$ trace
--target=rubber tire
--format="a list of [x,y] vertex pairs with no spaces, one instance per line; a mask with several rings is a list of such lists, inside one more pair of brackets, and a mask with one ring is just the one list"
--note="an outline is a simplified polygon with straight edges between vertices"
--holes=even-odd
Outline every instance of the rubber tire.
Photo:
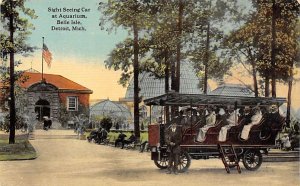
[[[249,149],[243,154],[243,164],[246,169],[250,171],[254,171],[258,169],[261,166],[262,162],[262,155],[259,150]],[[251,165],[255,163],[257,165]]]

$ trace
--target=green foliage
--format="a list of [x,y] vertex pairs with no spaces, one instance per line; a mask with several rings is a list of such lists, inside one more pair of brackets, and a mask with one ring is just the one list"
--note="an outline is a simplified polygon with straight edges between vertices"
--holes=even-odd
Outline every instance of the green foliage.
[[[275,71],[277,79],[287,81],[289,74],[289,69],[293,68],[293,63],[299,63],[299,42],[297,41],[299,37],[299,29],[297,29],[297,25],[299,25],[299,3],[295,0],[293,0],[287,3],[280,0],[276,0],[274,5],[275,7],[275,12],[273,12],[272,3],[267,3],[260,1],[254,1],[253,5],[257,10],[252,12],[246,21],[246,23],[237,30],[231,33],[230,37],[227,38],[225,45],[231,49],[230,54],[241,63],[250,64],[259,71],[261,77],[264,78],[270,76],[270,71],[272,71],[271,52],[272,48],[271,44],[272,36],[272,14],[276,17],[275,28],[276,39],[275,46]],[[244,58],[246,60],[240,60]],[[251,73],[251,70],[247,70]]]
[[[226,1],[220,0],[215,1],[203,1],[199,2],[193,6],[193,10],[190,16],[189,20],[191,23],[193,30],[189,36],[189,48],[188,55],[195,64],[195,68],[200,72],[197,74],[203,74],[200,76],[205,76],[205,66],[207,66],[207,74],[208,78],[213,78],[222,79],[224,75],[228,72],[232,64],[232,61],[227,59],[222,56],[223,51],[222,45],[225,35],[223,26],[224,22],[233,25],[233,21],[238,22],[237,16],[239,17],[237,5],[237,1],[235,0]],[[236,17],[236,19],[228,19]]]
[[112,118],[108,117],[103,117],[100,123],[100,126],[106,130],[106,131],[110,131],[110,129],[112,126],[113,125]]
[[[21,16],[23,15],[28,17],[31,19],[36,19],[37,17],[34,10],[25,7],[25,0],[12,1],[8,0],[3,0],[1,4],[1,25],[4,30],[0,33],[1,42],[0,49],[2,53],[1,58],[6,58],[7,54],[13,51],[14,53],[21,54],[26,56],[28,53],[33,52],[36,48],[29,45],[26,41],[31,33],[31,30],[35,27],[25,18]],[[14,35],[14,39],[13,44],[10,40],[9,35],[10,30],[9,25],[10,14],[13,14],[13,20],[14,24],[13,27]]]
[[[65,105],[65,104],[62,103],[60,106],[59,116],[59,120],[62,124],[62,125],[66,127],[68,121],[75,121],[75,117],[77,117],[81,115],[84,117],[90,116],[89,115],[89,109],[83,105],[81,104],[78,105],[78,110],[76,111],[68,111]],[[88,123],[84,123],[84,125],[89,125],[88,124]],[[86,127],[88,126],[84,126]]]

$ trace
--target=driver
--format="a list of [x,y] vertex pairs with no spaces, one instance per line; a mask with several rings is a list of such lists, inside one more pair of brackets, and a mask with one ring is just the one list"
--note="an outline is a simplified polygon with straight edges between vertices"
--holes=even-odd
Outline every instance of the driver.
[[169,158],[168,169],[167,174],[171,174],[173,170],[174,174],[178,174],[178,166],[181,149],[180,146],[182,138],[182,126],[177,124],[176,122],[175,122],[170,125],[170,126],[166,128],[166,133],[165,131],[166,137],[167,150],[169,153]]

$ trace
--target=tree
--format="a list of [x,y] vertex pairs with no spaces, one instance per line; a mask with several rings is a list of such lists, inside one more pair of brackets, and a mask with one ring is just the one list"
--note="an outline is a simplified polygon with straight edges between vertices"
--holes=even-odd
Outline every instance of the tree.
[[15,143],[15,124],[16,120],[15,99],[15,72],[14,68],[15,64],[15,59],[14,57],[15,53],[25,54],[29,52],[32,52],[34,48],[29,46],[26,42],[26,38],[30,33],[30,29],[33,29],[32,23],[31,25],[26,18],[21,17],[20,13],[31,18],[36,18],[35,13],[34,15],[34,10],[24,7],[25,0],[14,1],[12,0],[3,0],[1,6],[1,24],[3,24],[3,28],[8,32],[1,33],[1,39],[4,39],[4,42],[1,42],[1,50],[3,55],[1,57],[5,59],[9,53],[10,64],[10,68],[9,72],[10,78],[9,82],[10,92],[9,96],[10,100],[10,128],[9,143],[11,144]]
[[[257,43],[259,39],[257,32],[253,23],[249,22],[250,23],[247,23],[236,31],[232,32],[228,38],[226,40],[226,46],[232,50],[230,52],[233,57],[236,60],[243,65],[248,72],[248,73],[252,75],[253,81],[253,85],[254,89],[255,97],[258,97],[259,92],[258,89],[257,70],[257,66],[256,64],[258,60],[258,52]],[[251,69],[246,68],[247,64],[250,64],[251,68]],[[245,56],[245,60],[242,60],[243,57]],[[242,58],[241,55],[243,56]]]
[[203,78],[203,91],[206,95],[208,87],[208,78],[222,78],[224,74],[228,71],[231,65],[231,61],[226,60],[222,60],[220,55],[222,50],[221,45],[223,38],[224,33],[222,26],[223,22],[229,23],[230,21],[228,18],[227,20],[223,17],[232,17],[231,15],[238,17],[236,10],[236,0],[227,1],[219,0],[213,1],[195,1],[194,7],[189,19],[189,20],[193,26],[192,27],[194,31],[191,32],[189,41],[190,45],[190,50],[189,55],[194,62],[195,66],[198,71],[204,73],[199,73]]
[[100,122],[100,126],[105,129],[105,130],[109,132],[111,127],[112,127],[113,123],[112,122],[112,118],[108,117],[104,117]]
[[[139,92],[138,80],[139,70],[139,56],[140,52],[139,41],[139,32],[150,24],[151,20],[149,17],[149,11],[148,7],[150,2],[147,0],[130,0],[126,1],[120,0],[115,1],[109,1],[106,3],[99,3],[99,9],[102,13],[102,19],[100,25],[103,29],[103,25],[108,21],[111,25],[109,32],[112,28],[116,28],[121,26],[129,31],[133,34],[133,49],[131,52],[131,56],[133,56],[133,64],[132,62],[133,67],[134,85],[134,129],[136,137],[140,138],[139,115],[139,101],[140,103]],[[115,69],[119,67],[114,65],[114,62],[110,63],[113,65]],[[126,68],[129,70],[128,66]],[[111,56],[112,58],[113,52]]]
[[264,92],[266,97],[269,97],[270,93],[269,91],[270,79],[272,84],[272,97],[276,97],[276,81],[281,81],[279,80],[287,81],[289,75],[289,69],[293,68],[293,62],[297,54],[298,49],[297,44],[297,38],[295,30],[295,24],[298,20],[297,17],[299,13],[299,5],[296,1],[284,2],[280,0],[272,1],[273,2],[267,1],[259,0],[257,1],[253,1],[253,7],[256,11],[252,12],[247,20],[245,25],[233,32],[227,41],[227,45],[232,49],[231,53],[235,53],[240,62],[246,67],[240,55],[241,54],[246,57],[245,62],[251,66],[251,70],[248,70],[253,77],[255,96],[258,96],[258,73],[263,80],[264,78]]
[[289,68],[290,61],[295,53],[291,52],[286,49],[291,45],[292,40],[286,40],[286,33],[288,33],[287,26],[289,20],[294,20],[299,14],[299,4],[296,0],[292,0],[288,2],[282,0],[266,1],[260,0],[252,2],[255,8],[256,6],[257,12],[254,16],[256,17],[254,24],[256,25],[255,29],[256,29],[259,35],[259,42],[257,43],[259,51],[257,65],[258,63],[258,70],[263,78],[265,79],[265,96],[268,97],[269,95],[269,84],[271,79],[271,88],[272,97],[276,97],[276,82],[281,80],[285,81],[288,76]]

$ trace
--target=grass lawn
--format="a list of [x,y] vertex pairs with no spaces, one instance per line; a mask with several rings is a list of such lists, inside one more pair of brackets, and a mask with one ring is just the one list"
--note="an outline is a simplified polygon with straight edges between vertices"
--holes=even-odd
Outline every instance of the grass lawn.
[[[109,132],[109,134],[108,134],[110,137],[110,142],[114,142],[118,137],[118,135],[121,133],[117,132]],[[141,142],[148,141],[148,132],[141,132],[140,134],[140,138]],[[131,132],[123,132],[127,137],[126,139],[130,137],[131,136]]]
[[37,154],[35,150],[28,140],[26,139],[16,139],[15,144],[8,144],[8,139],[6,138],[0,137],[0,161],[17,160],[26,160],[35,159],[37,156]]
[[[119,132],[111,131],[108,135],[110,139],[110,142],[115,142],[115,141],[118,137],[119,133],[120,134]],[[141,132],[140,134],[140,138],[141,142],[148,141],[148,132]],[[130,137],[131,136],[131,132],[128,131],[128,132],[123,131],[123,132],[127,137],[126,139]],[[88,136],[90,135],[90,132],[86,132],[85,135]]]

